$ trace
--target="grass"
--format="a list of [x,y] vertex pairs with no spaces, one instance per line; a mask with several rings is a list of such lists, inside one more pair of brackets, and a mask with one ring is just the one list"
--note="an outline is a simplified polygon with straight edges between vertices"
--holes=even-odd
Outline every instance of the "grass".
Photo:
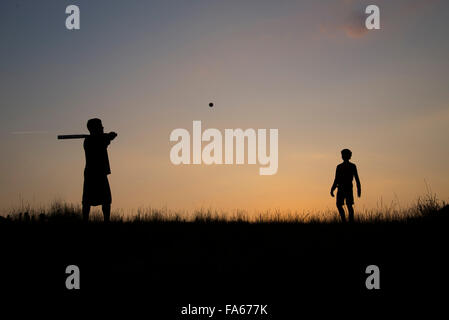
[[[111,222],[125,224],[164,223],[186,223],[207,224],[211,223],[284,224],[305,224],[336,223],[340,221],[336,211],[306,212],[296,212],[266,211],[251,215],[241,209],[230,213],[211,209],[200,209],[189,213],[173,211],[166,208],[161,209],[149,208],[139,208],[135,214],[125,215],[122,211],[117,210],[111,214]],[[443,201],[439,200],[435,194],[428,190],[426,194],[416,200],[414,204],[407,208],[401,208],[393,203],[389,206],[382,205],[374,209],[366,209],[361,212],[356,212],[356,223],[404,223],[425,219],[439,218],[449,211],[449,206]],[[76,223],[82,221],[81,206],[60,201],[54,201],[48,207],[32,208],[28,205],[23,206],[19,209],[12,209],[9,214],[0,217],[0,222],[23,223]],[[90,221],[97,223],[102,222],[103,218],[100,208],[91,209]]]
[[[140,208],[131,216],[117,210],[113,212],[111,225],[103,225],[101,212],[97,206],[92,212],[90,224],[82,224],[80,205],[56,201],[43,208],[23,207],[10,212],[0,220],[0,241],[6,244],[2,251],[4,263],[0,265],[3,290],[17,292],[21,295],[26,292],[67,294],[64,284],[64,271],[67,265],[74,264],[81,267],[83,293],[97,297],[99,292],[118,302],[122,296],[143,297],[149,301],[148,294],[154,294],[159,301],[185,301],[186,297],[192,297],[192,287],[198,291],[193,295],[202,300],[212,297],[234,297],[238,294],[262,301],[295,299],[295,303],[306,297],[322,299],[323,294],[334,297],[341,296],[347,302],[364,290],[365,276],[364,271],[367,265],[374,264],[387,271],[382,278],[383,293],[395,298],[401,294],[426,295],[443,286],[441,282],[449,266],[445,261],[449,207],[430,192],[405,209],[396,204],[356,212],[356,225],[341,224],[336,211],[300,212],[266,211],[251,215],[244,211],[226,212],[204,208],[190,213],[165,209]],[[290,295],[293,289],[307,294],[300,297]]]

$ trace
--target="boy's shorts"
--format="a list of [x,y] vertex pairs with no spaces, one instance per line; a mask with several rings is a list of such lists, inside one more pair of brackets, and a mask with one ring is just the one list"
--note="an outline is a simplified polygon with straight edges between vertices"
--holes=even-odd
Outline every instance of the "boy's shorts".
[[344,205],[346,201],[346,205],[352,205],[354,204],[354,200],[353,191],[352,189],[348,190],[338,190],[337,194],[336,201],[337,206]]

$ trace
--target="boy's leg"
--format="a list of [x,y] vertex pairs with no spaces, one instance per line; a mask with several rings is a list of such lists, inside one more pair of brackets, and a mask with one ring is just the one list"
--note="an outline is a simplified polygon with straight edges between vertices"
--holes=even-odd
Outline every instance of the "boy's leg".
[[339,214],[341,218],[342,222],[346,222],[345,213],[343,206],[344,205],[338,204],[337,206]]
[[348,210],[348,219],[351,224],[354,220],[354,211],[353,207],[354,201],[353,193],[352,189],[348,192],[347,196],[346,203]]
[[89,218],[90,209],[90,205],[87,205],[83,204],[82,208],[83,222],[88,222]]
[[104,221],[105,223],[109,222],[110,218],[110,216],[111,204],[103,204],[102,207],[102,209],[104,217]]
[[345,213],[343,206],[344,204],[344,193],[340,190],[338,190],[336,199],[336,203],[339,214],[343,223],[346,222]]
[[347,204],[348,212],[348,218],[349,222],[353,222],[354,220],[354,212],[353,205],[351,204]]

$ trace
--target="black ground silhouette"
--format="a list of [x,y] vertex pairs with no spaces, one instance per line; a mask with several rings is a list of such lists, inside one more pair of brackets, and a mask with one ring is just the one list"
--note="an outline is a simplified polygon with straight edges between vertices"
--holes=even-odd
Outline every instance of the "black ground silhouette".
[[[81,214],[27,217],[23,215],[19,219],[2,219],[0,223],[0,240],[2,244],[1,289],[3,296],[33,299],[76,301],[79,307],[87,303],[102,308],[98,299],[104,299],[110,304],[130,302],[133,306],[132,310],[143,309],[152,314],[159,313],[171,319],[186,319],[179,316],[180,306],[190,304],[269,304],[270,319],[284,319],[288,313],[299,315],[309,308],[318,314],[329,311],[331,305],[341,306],[333,312],[345,314],[356,306],[383,308],[387,305],[402,308],[397,299],[415,298],[419,300],[440,295],[440,289],[445,290],[448,283],[446,275],[449,267],[446,257],[448,239],[447,226],[449,214],[449,207],[427,212],[423,207],[420,215],[402,221],[372,222],[346,224],[333,222],[327,223],[257,223],[198,220],[193,222],[173,221],[143,221],[82,224]],[[70,290],[65,289],[65,267],[74,264],[79,266],[81,274],[81,290]],[[381,269],[380,290],[367,290],[365,286],[365,268],[373,263]]]

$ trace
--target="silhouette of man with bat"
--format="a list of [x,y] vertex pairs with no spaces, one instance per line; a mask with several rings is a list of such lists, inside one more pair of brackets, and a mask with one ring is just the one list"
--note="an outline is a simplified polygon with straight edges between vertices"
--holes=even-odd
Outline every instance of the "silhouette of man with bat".
[[333,198],[334,196],[334,191],[338,187],[336,203],[339,214],[342,220],[342,222],[346,222],[344,206],[345,202],[348,210],[348,218],[349,222],[354,222],[354,211],[353,206],[354,202],[353,189],[353,184],[352,182],[355,177],[357,188],[357,193],[359,198],[361,195],[361,185],[357,170],[357,166],[349,161],[353,153],[348,149],[343,149],[341,152],[343,162],[337,166],[336,171],[335,177],[330,193]]
[[91,135],[60,135],[57,139],[77,139],[84,138],[84,145],[86,163],[84,173],[84,179],[82,203],[82,207],[83,221],[88,222],[89,218],[90,208],[92,206],[102,205],[102,209],[104,217],[104,222],[109,223],[112,198],[109,184],[107,176],[111,173],[108,155],[107,148],[110,143],[117,135],[115,132],[105,133],[101,120],[97,118],[89,119],[86,125]]
[[84,146],[86,163],[84,173],[84,180],[82,204],[83,219],[86,223],[89,219],[90,207],[93,206],[102,205],[102,209],[104,217],[104,222],[109,222],[112,198],[109,184],[107,176],[111,173],[107,149],[110,142],[118,135],[114,132],[105,134],[101,119],[95,118],[88,120],[87,125],[90,135],[85,138],[84,142]]

